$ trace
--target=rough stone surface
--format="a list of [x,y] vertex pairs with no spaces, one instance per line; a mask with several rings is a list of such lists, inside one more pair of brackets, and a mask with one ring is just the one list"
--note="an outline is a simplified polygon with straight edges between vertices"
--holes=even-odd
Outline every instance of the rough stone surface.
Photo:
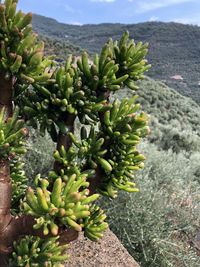
[[93,242],[89,240],[86,240],[81,234],[78,240],[70,244],[70,247],[68,251],[70,258],[68,262],[66,263],[65,267],[140,267],[134,260],[123,246],[115,235],[108,229],[104,236],[101,240],[97,242]]

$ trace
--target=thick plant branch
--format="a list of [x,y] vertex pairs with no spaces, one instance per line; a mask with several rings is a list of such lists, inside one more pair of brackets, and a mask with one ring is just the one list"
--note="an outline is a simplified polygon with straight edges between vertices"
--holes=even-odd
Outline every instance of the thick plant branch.
[[[62,234],[60,234],[60,238],[59,240],[61,245],[64,244],[68,243],[78,238],[78,232],[72,229],[64,228]],[[57,140],[57,150],[60,151],[61,146],[64,146],[65,150],[68,151],[72,144],[71,138],[69,137],[68,133],[64,134],[60,131]],[[74,133],[74,123],[76,116],[73,114],[69,114],[63,119],[65,122],[66,127],[67,125],[68,131]],[[59,172],[61,168],[61,164],[59,162],[55,161],[54,166],[54,170],[57,172]]]
[[[8,259],[7,255],[1,254],[1,252],[7,252],[8,248],[3,243],[3,239],[2,235],[4,236],[5,231],[11,220],[11,215],[10,211],[11,203],[11,191],[12,193],[10,174],[9,164],[9,160],[6,160],[0,159],[0,260],[0,267],[5,267],[8,261]],[[12,89],[13,85],[12,83],[12,79],[5,80],[5,73],[0,73],[0,109],[5,108],[6,112],[6,116],[5,119],[6,120],[11,116],[13,112],[12,107]]]
[[[89,188],[90,192],[90,196],[91,195],[97,192],[97,189],[100,188],[102,182],[102,178],[105,174],[101,166],[99,165],[98,165],[95,171],[95,175],[89,180],[90,184]],[[104,104],[106,105],[110,104],[109,103],[110,92],[109,91],[105,91],[107,92],[104,92],[103,97],[107,102]],[[101,124],[105,123],[103,122],[104,118],[104,114],[105,112],[100,111],[98,114]],[[97,92],[98,97],[101,96],[102,96],[102,92],[98,91]],[[106,141],[103,146],[106,150],[107,145],[108,145]]]
[[[11,219],[10,209],[11,205],[11,183],[9,165],[9,160],[6,160],[0,159],[0,234],[2,233],[10,221]],[[5,79],[5,75],[4,73],[0,73],[0,109],[5,108],[7,112],[6,111],[6,116],[5,120],[7,120],[9,116],[13,115],[12,114],[12,81],[11,79],[7,80]]]
[[[60,132],[58,138],[57,145],[57,149],[59,150],[63,144],[64,148],[65,146],[65,150],[68,150],[72,143],[70,138],[69,138],[68,134],[64,134]],[[74,131],[74,123],[76,116],[73,114],[67,114],[63,119],[67,128],[68,128],[68,131],[73,133]]]
[[0,73],[0,109],[4,108],[2,107],[6,108],[7,112],[7,118],[11,116],[12,116],[12,94],[13,82],[12,78],[6,79],[5,77],[5,73]]
[[101,186],[103,174],[104,176],[105,174],[102,168],[100,168],[102,167],[98,165],[98,166],[95,171],[95,175],[91,178],[89,180],[90,184],[89,187],[90,195],[92,195],[96,193],[98,188]]
[[[4,232],[5,229],[9,223],[11,219],[10,209],[11,205],[11,183],[9,170],[9,166],[7,161],[3,160],[1,161],[0,162],[0,233]],[[1,248],[1,243],[0,246]]]
[[0,253],[0,267],[5,267],[9,266],[9,258],[8,254]]
[[[57,140],[57,150],[60,151],[61,146],[64,146],[65,150],[68,151],[72,144],[72,142],[68,134],[69,133],[63,134],[60,130]],[[74,132],[74,123],[76,116],[73,114],[66,114],[68,115],[64,117],[63,120],[65,123],[66,128],[67,126],[68,132]],[[61,167],[59,162],[55,161],[54,166],[54,170],[57,172],[59,172]]]

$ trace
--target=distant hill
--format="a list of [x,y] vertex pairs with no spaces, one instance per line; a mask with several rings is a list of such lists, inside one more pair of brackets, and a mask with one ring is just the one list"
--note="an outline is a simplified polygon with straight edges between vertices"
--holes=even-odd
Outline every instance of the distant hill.
[[[191,98],[183,96],[173,89],[160,82],[147,77],[145,80],[139,82],[139,86],[140,88],[137,93],[139,96],[138,101],[141,105],[141,109],[150,115],[149,123],[151,131],[151,133],[148,138],[149,142],[156,144],[161,149],[167,150],[170,149],[177,153],[183,150],[188,152],[195,151],[200,151],[200,106],[194,101]],[[131,97],[132,91],[125,89],[121,89],[118,94],[118,98]]]
[[42,35],[40,35],[39,38],[45,42],[45,54],[48,55],[55,55],[56,57],[56,61],[59,62],[63,61],[66,59],[66,55],[71,54],[77,56],[81,54],[82,50],[80,47],[74,45],[67,41],[65,42],[61,41],[58,39],[50,37],[46,37]]
[[152,70],[147,74],[155,79],[163,80],[166,84],[180,92],[182,94],[191,97],[200,104],[200,27],[175,23],[149,22],[129,25],[121,24],[110,24],[108,23],[96,25],[85,25],[81,26],[58,23],[56,20],[37,15],[34,15],[33,22],[34,29],[39,33],[48,37],[57,39],[61,42],[67,42],[87,50],[92,53],[98,52],[102,46],[110,36],[115,39],[119,39],[122,34],[125,30],[129,30],[131,36],[137,41],[150,42],[150,48],[148,57],[149,61],[152,65]]

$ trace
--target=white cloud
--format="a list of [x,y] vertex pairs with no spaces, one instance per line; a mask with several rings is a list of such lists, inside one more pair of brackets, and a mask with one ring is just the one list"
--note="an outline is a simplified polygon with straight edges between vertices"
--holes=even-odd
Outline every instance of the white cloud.
[[155,16],[151,16],[149,19],[150,22],[157,21],[159,18]]
[[[137,4],[137,12],[139,13],[143,13],[165,7],[172,6],[178,4],[180,4],[188,2],[194,2],[198,0],[156,0],[150,1],[144,0],[146,1],[138,1]],[[128,0],[131,2],[132,2],[132,0]]]
[[173,21],[178,23],[189,24],[196,25],[200,26],[200,17],[198,15],[194,15],[190,17],[179,18],[173,19]]
[[[77,21],[73,21],[68,24],[79,26],[82,26],[84,24],[82,23]],[[67,35],[67,37],[68,37],[68,36]]]

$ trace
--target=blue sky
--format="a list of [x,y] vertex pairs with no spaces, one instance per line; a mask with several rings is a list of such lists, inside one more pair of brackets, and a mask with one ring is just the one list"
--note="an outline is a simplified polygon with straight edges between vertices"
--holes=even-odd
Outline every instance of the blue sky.
[[118,22],[123,23],[135,23],[147,21],[172,21],[190,24],[200,25],[200,0],[31,0],[19,0],[19,5],[17,6],[25,12],[31,11],[35,13],[54,18],[60,22],[72,24],[85,24],[109,22],[114,23]]

